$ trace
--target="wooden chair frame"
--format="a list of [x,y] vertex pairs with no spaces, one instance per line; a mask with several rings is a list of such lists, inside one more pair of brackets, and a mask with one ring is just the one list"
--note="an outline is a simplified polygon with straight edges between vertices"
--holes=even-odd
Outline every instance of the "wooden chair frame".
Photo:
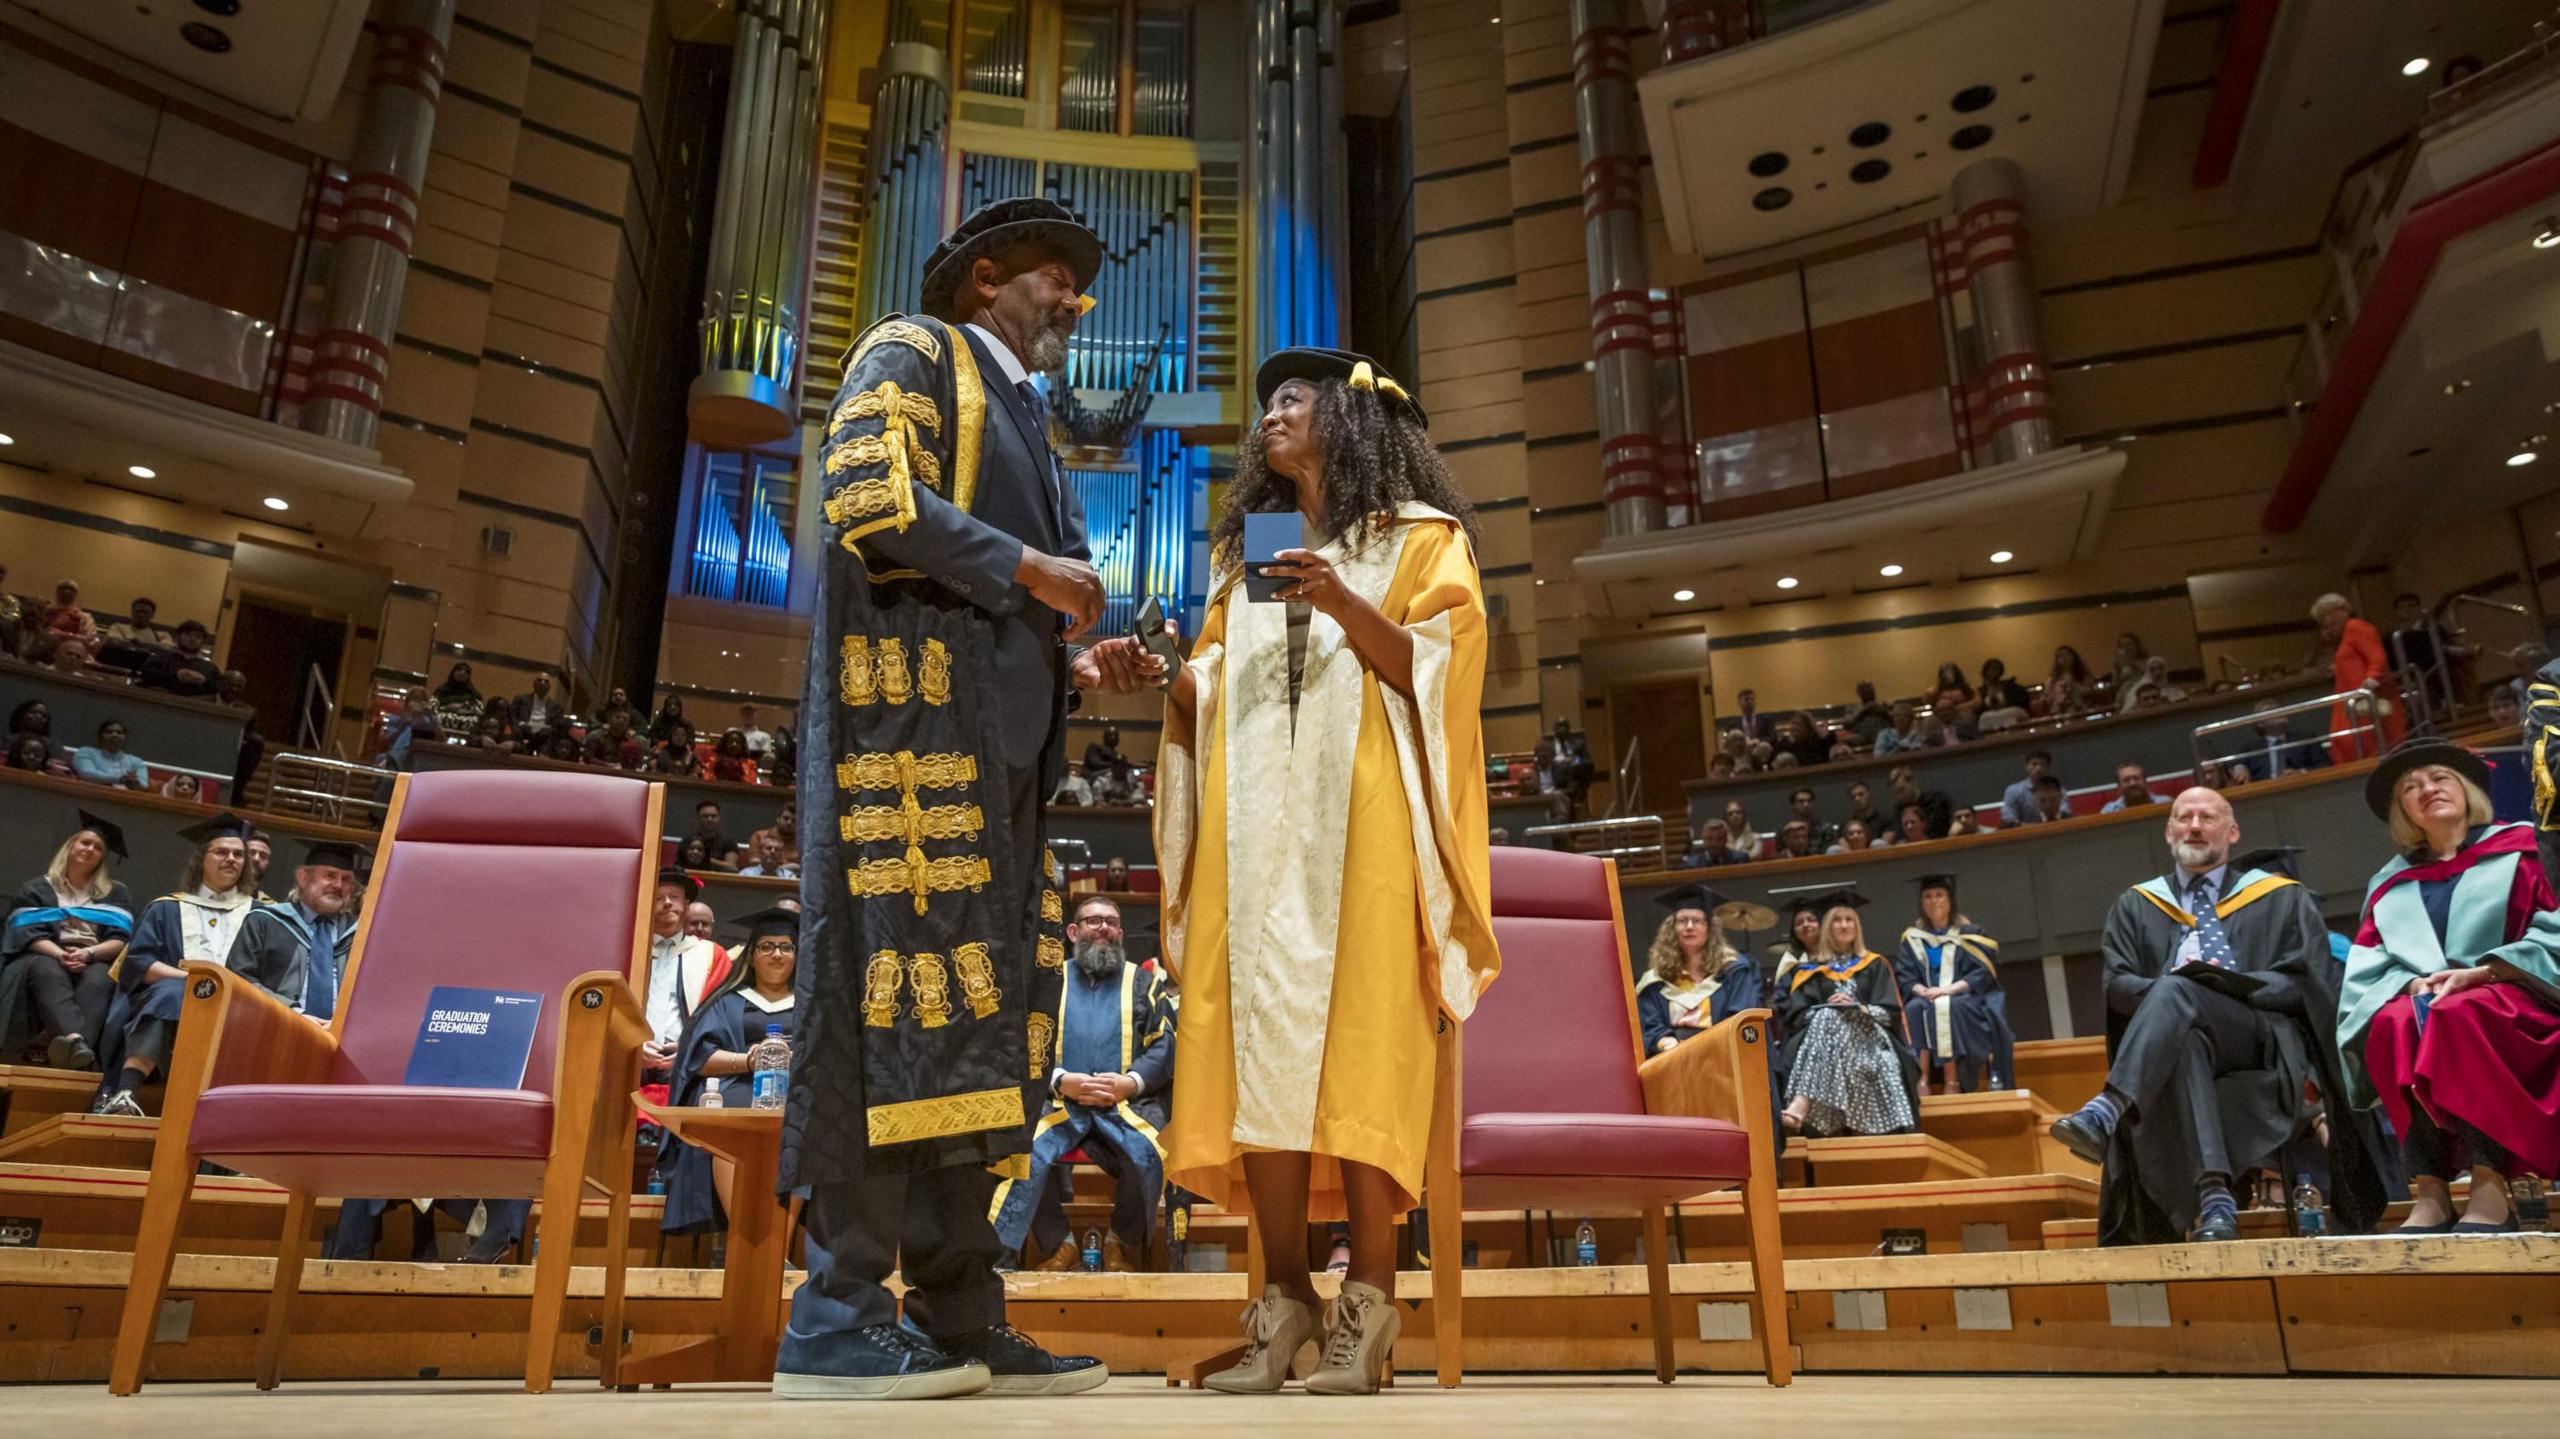
[[[582,973],[556,999],[561,1030],[554,1058],[552,1138],[543,1177],[525,1370],[527,1392],[547,1392],[553,1380],[582,1195],[591,1187],[608,1200],[605,1252],[619,1255],[627,1241],[636,1122],[630,1096],[640,1077],[640,1049],[652,1036],[634,983],[646,984],[656,869],[655,853],[644,853],[634,903],[633,951],[623,970]],[[190,962],[182,1024],[166,1077],[164,1103],[111,1368],[110,1393],[127,1396],[139,1392],[200,1155],[189,1144],[198,1097],[215,1084],[324,1084],[334,1063],[349,1006],[343,1003],[328,1027],[316,1025],[249,981],[216,964]],[[289,1190],[272,1290],[257,1349],[257,1387],[271,1390],[280,1382],[282,1353],[303,1275],[315,1195]],[[602,1383],[613,1387],[620,1357],[624,1279],[622,1265],[608,1265],[603,1306]],[[411,776],[398,778],[383,830],[382,861],[393,853]],[[359,928],[340,991],[352,1002],[372,928]],[[655,837],[662,829],[664,786],[650,784],[643,833]]]

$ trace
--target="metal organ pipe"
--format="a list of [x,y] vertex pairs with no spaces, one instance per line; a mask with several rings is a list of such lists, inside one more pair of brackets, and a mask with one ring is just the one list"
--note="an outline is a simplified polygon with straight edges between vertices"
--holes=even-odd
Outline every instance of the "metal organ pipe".
[[1623,0],[1571,0],[1575,99],[1581,159],[1595,382],[1607,532],[1613,536],[1658,530],[1664,525],[1665,509],[1657,462],[1649,284],[1642,226],[1638,133]]

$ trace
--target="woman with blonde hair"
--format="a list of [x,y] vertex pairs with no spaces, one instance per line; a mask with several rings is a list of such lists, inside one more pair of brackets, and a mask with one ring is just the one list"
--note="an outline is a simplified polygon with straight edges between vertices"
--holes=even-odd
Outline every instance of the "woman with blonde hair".
[[[2322,641],[2333,647],[2331,661],[2332,683],[2337,691],[2363,690],[2373,695],[2378,716],[2360,707],[2352,711],[2343,699],[2331,707],[2329,745],[2332,763],[2341,764],[2368,758],[2400,745],[2406,728],[2400,697],[2379,632],[2373,624],[2354,615],[2351,604],[2342,594],[2328,593],[2313,602],[2309,615],[2319,627]],[[2378,719],[2378,729],[2362,728]]]
[[1766,994],[1758,966],[1729,943],[1713,912],[1725,902],[1722,896],[1704,885],[1683,884],[1656,898],[1667,912],[1649,949],[1646,969],[1636,982],[1636,1003],[1644,1055],[1665,1053],[1742,1010],[1766,1006]]
[[[2546,913],[2560,903],[2542,865],[2532,824],[2495,824],[2486,791],[2489,769],[2480,755],[2441,740],[2417,739],[2396,748],[2368,778],[2365,798],[2400,850],[2370,881],[2342,983],[2336,1025],[2349,1103],[2383,1109],[2402,1142],[2413,1203],[2400,1234],[2513,1232],[2518,1226],[2507,1186],[2510,1176],[2560,1172],[2560,937]],[[2456,1220],[2448,1181],[2467,1167],[2471,1180],[2465,1210]],[[2553,793],[2539,736],[2529,734],[2539,793]]]
[[17,1055],[37,1033],[49,1035],[48,1060],[56,1069],[93,1070],[115,986],[111,971],[133,931],[132,905],[124,885],[111,876],[111,860],[127,857],[122,828],[83,809],[78,828],[58,847],[44,873],[30,880],[13,896],[5,930],[0,932],[0,1053]]
[[1904,1031],[1902,1000],[1890,960],[1866,947],[1858,910],[1868,901],[1853,889],[1843,888],[1823,897],[1819,949],[1812,962],[1792,969],[1779,1013],[1784,1035],[1787,1102],[1780,1118],[1785,1131],[1815,1137],[1843,1134],[1877,1135],[1916,1129],[1918,1066]]

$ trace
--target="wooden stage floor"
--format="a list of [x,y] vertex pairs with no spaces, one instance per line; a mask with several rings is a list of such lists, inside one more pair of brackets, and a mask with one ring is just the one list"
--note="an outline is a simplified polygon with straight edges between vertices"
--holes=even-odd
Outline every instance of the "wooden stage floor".
[[123,1436],[281,1439],[485,1434],[589,1439],[618,1425],[653,1436],[740,1434],[763,1422],[790,1429],[857,1427],[867,1435],[1039,1434],[1044,1439],[1204,1436],[1362,1431],[1371,1436],[1633,1434],[1712,1426],[1718,1435],[1809,1435],[1854,1432],[2068,1435],[2075,1439],[2135,1436],[2406,1435],[2460,1416],[2465,1433],[2547,1433],[2555,1390],[2545,1381],[2312,1379],[1880,1377],[1810,1376],[1781,1391],[1750,1378],[1691,1376],[1668,1388],[1641,1377],[1484,1378],[1452,1393],[1422,1383],[1367,1399],[1327,1399],[1295,1392],[1255,1399],[1167,1389],[1158,1378],[1121,1377],[1099,1392],[1060,1400],[978,1398],[902,1404],[780,1403],[758,1388],[612,1395],[576,1386],[538,1397],[489,1381],[292,1384],[263,1396],[247,1385],[157,1384],[134,1398],[112,1399],[101,1386],[26,1386],[0,1392],[12,1433]]

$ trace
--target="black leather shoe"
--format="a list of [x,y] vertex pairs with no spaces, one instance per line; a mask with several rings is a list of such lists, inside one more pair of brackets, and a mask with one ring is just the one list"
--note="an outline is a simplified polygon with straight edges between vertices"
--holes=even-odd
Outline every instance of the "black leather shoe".
[[2188,1237],[2191,1242],[2206,1243],[2234,1241],[2239,1237],[2235,1219],[2215,1217],[2200,1220]]
[[989,1387],[989,1369],[983,1364],[945,1351],[919,1332],[895,1322],[852,1330],[805,1336],[787,1331],[778,1354],[773,1394],[783,1399],[928,1399],[975,1394]]
[[945,1352],[984,1364],[991,1375],[987,1392],[1000,1396],[1053,1396],[1074,1394],[1101,1386],[1111,1377],[1108,1368],[1097,1357],[1052,1355],[1022,1332],[1007,1324],[980,1330],[936,1337],[935,1341]]
[[2051,1136],[2064,1144],[2075,1156],[2091,1164],[2103,1166],[2109,1136],[2075,1112],[2056,1118],[2048,1128]]

